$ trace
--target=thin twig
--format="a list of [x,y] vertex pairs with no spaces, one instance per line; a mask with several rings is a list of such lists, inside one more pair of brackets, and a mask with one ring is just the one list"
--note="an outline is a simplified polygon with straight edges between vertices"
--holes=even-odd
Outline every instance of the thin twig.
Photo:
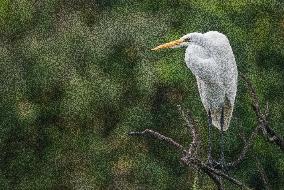
[[238,165],[244,160],[247,153],[249,149],[252,145],[257,135],[258,131],[260,128],[260,126],[259,126],[255,128],[248,140],[245,144],[245,145],[241,152],[235,161],[233,161],[227,164],[228,167],[236,167]]
[[[208,175],[209,175],[213,174],[221,177],[245,189],[249,189],[248,187],[238,180],[231,177],[219,170],[215,169],[204,163],[202,161],[195,157],[190,157],[186,156],[181,159],[184,164],[188,166],[194,165],[200,169]],[[133,135],[144,136],[148,134],[149,135],[154,138],[164,141],[168,143],[184,153],[188,153],[183,147],[183,146],[176,142],[171,138],[165,136],[159,133],[149,129],[147,129],[142,132],[130,132],[129,135]],[[219,185],[217,184],[216,184],[217,186]]]
[[263,121],[265,122],[262,122],[261,126],[262,126],[261,128],[262,134],[268,141],[275,144],[284,152],[284,141],[282,137],[278,134],[271,128],[269,126],[267,121]]
[[267,119],[269,116],[269,104],[267,101],[266,104],[264,112],[264,117]]
[[[144,131],[140,132],[130,132],[129,135],[135,135],[144,136],[148,135],[152,137],[168,143],[186,155],[181,158],[182,163],[186,165],[202,171],[210,177],[217,186],[219,190],[223,190],[224,188],[222,181],[223,178],[238,186],[244,189],[251,189],[240,181],[226,174],[222,171],[217,168],[214,168],[210,165],[203,162],[197,157],[197,152],[200,143],[199,136],[194,119],[189,111],[186,115],[180,106],[179,107],[181,114],[187,125],[192,137],[192,142],[187,150],[180,144],[175,141],[171,138],[149,129],[145,129]],[[249,149],[252,145],[259,131],[271,142],[275,143],[277,145],[284,151],[284,143],[283,138],[276,133],[269,127],[267,118],[269,114],[268,104],[267,104],[263,115],[259,105],[259,100],[257,96],[256,91],[254,87],[251,82],[244,75],[240,74],[241,78],[245,81],[248,88],[250,92],[250,96],[252,97],[252,103],[253,109],[256,114],[258,123],[257,127],[254,129],[249,138],[245,143],[244,147],[239,155],[236,160],[228,164],[227,163],[228,167],[235,167],[241,163],[244,160]],[[263,169],[259,169],[265,184],[268,184],[268,181]]]
[[275,144],[280,147],[281,150],[284,151],[284,142],[283,138],[279,135],[270,127],[269,126],[268,121],[269,111],[268,102],[266,103],[266,107],[263,115],[262,113],[259,104],[259,100],[257,96],[257,94],[255,88],[249,79],[247,79],[244,75],[240,74],[240,77],[245,81],[246,85],[248,88],[253,101],[253,109],[257,117],[258,125],[260,128],[263,136],[270,142]]
[[185,160],[187,159],[182,160],[184,164],[189,166],[190,165],[196,165],[196,166],[207,174],[211,173],[221,177],[231,182],[236,185],[245,189],[250,189],[243,183],[236,179],[232,177],[231,177],[223,172],[224,171],[218,170],[216,169],[211,167],[207,164],[203,163],[202,161],[197,158],[188,158],[190,159]]
[[196,123],[190,111],[187,112],[187,114],[184,112],[180,105],[178,105],[178,108],[180,112],[182,117],[186,123],[189,131],[192,137],[192,141],[190,145],[189,146],[188,152],[187,156],[191,155],[192,156],[196,156],[197,152],[199,148],[200,143],[199,136],[197,132]]
[[256,90],[251,81],[244,76],[243,74],[239,73],[239,75],[245,82],[247,87],[248,87],[251,97],[252,97],[253,105],[252,105],[257,115],[258,119],[261,119],[261,114],[259,113],[261,113],[259,104],[259,100],[257,96]]
[[165,136],[159,133],[149,129],[145,129],[144,131],[140,132],[130,132],[129,135],[136,136],[134,135],[138,136],[149,135],[158,139],[166,142],[181,150],[183,150],[186,154],[186,151],[185,151],[183,146],[176,142],[171,138]]
[[[190,133],[192,137],[192,141],[185,157],[181,159],[184,162],[182,163],[187,163],[187,159],[191,156],[192,157],[197,155],[198,150],[200,146],[200,142],[199,137],[197,130],[196,123],[191,112],[189,111],[187,111],[187,115],[184,111],[180,105],[178,105],[178,108],[183,119],[186,123],[188,130]],[[222,179],[218,176],[210,172],[207,172],[207,174],[217,186],[218,190],[224,190],[224,185],[223,187]],[[199,168],[194,165],[191,165],[198,170],[200,170]]]

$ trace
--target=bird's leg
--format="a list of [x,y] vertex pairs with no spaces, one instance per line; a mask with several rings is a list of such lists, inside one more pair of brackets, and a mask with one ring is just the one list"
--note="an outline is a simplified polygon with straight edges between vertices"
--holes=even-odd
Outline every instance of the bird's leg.
[[213,164],[212,155],[211,156],[212,152],[212,141],[211,137],[212,127],[212,121],[211,112],[209,109],[208,114],[208,162],[211,166]]
[[221,140],[220,144],[221,148],[221,153],[220,164],[223,171],[225,168],[224,169],[225,165],[224,150],[224,129],[223,131],[224,125],[224,108],[222,105],[221,118],[220,124],[221,126],[221,137],[220,142]]

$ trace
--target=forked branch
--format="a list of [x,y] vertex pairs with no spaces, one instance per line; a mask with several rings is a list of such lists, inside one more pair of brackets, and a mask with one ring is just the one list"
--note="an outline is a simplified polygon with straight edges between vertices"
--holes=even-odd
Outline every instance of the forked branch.
[[245,75],[240,74],[240,77],[244,80],[247,87],[249,91],[250,95],[250,96],[252,99],[252,106],[255,113],[257,117],[258,126],[259,130],[262,134],[262,136],[266,138],[269,142],[273,143],[276,145],[284,152],[284,142],[283,137],[282,137],[273,130],[269,125],[268,118],[269,114],[269,110],[268,103],[267,101],[263,114],[260,108],[260,106],[259,99],[257,95],[256,90],[251,81],[244,76]]
[[186,165],[191,167],[196,168],[204,173],[209,176],[216,185],[217,186],[219,190],[223,190],[224,189],[222,181],[222,178],[229,181],[234,184],[244,189],[249,189],[245,184],[234,178],[226,174],[222,171],[218,169],[214,168],[210,165],[201,161],[201,159],[197,156],[196,152],[198,151],[200,141],[195,122],[192,116],[193,115],[188,115],[182,110],[180,106],[179,105],[179,109],[188,127],[189,131],[192,136],[192,141],[188,149],[184,148],[185,147],[171,138],[157,132],[149,129],[145,129],[144,131],[140,132],[130,132],[129,135],[136,136],[144,136],[144,137],[148,136],[158,140],[163,141],[167,143],[182,153],[183,155],[181,159],[182,163]]
[[[201,158],[198,157],[198,151],[200,147],[200,140],[199,135],[196,124],[196,123],[190,111],[186,113],[179,105],[178,107],[182,117],[186,124],[190,134],[192,138],[192,142],[190,144],[188,149],[171,138],[154,131],[150,129],[146,129],[141,132],[130,132],[129,135],[136,136],[149,136],[153,138],[167,143],[181,152],[183,155],[181,159],[182,163],[186,165],[197,169],[205,174],[212,179],[215,184],[219,190],[223,190],[224,188],[222,181],[222,179],[226,180],[244,189],[251,189],[240,181],[232,177],[225,173],[217,167],[215,168],[210,164],[203,162]],[[260,107],[259,99],[257,96],[256,91],[254,87],[251,82],[244,75],[240,75],[245,82],[248,88],[252,102],[253,109],[256,115],[258,124],[251,134],[247,141],[245,139],[245,144],[243,148],[237,158],[233,161],[227,164],[227,167],[230,168],[238,166],[246,157],[246,155],[255,140],[258,133],[260,132],[269,141],[280,147],[281,150],[284,151],[284,142],[282,137],[269,127],[268,119],[269,113],[268,105],[267,103],[263,114]],[[263,169],[259,163],[257,163],[258,168],[261,173],[263,181],[266,185],[267,189],[269,189],[268,180]]]

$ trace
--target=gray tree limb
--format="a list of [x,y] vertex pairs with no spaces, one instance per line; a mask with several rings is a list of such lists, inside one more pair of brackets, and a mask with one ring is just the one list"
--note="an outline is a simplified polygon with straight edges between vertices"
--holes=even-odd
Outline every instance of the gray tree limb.
[[[211,178],[219,190],[224,190],[224,186],[222,182],[222,178],[244,189],[251,189],[240,181],[230,176],[217,168],[215,168],[208,164],[201,161],[197,154],[200,147],[200,141],[199,134],[197,129],[195,120],[190,112],[185,113],[179,105],[178,107],[182,117],[186,124],[189,132],[192,138],[192,141],[187,149],[183,146],[171,138],[154,131],[150,129],[146,129],[141,132],[130,132],[129,135],[136,136],[149,136],[156,139],[163,141],[174,147],[183,153],[181,160],[184,165],[192,167],[201,171]],[[280,147],[281,150],[284,151],[284,139],[268,126],[268,118],[269,114],[268,103],[266,106],[264,113],[262,113],[256,91],[254,87],[250,81],[244,76],[240,75],[242,79],[246,82],[246,86],[248,87],[252,101],[252,106],[257,118],[258,125],[253,131],[248,139],[249,140],[245,140],[245,144],[243,148],[237,158],[233,161],[227,164],[228,168],[235,167],[239,165],[246,157],[246,155],[256,138],[257,134],[261,133],[268,141]],[[268,179],[263,169],[259,163],[256,164],[260,172],[265,185],[267,190],[269,189]]]

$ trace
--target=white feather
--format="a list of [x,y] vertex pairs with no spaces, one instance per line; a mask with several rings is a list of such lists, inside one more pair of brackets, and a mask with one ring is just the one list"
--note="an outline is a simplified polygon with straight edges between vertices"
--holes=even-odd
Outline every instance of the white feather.
[[224,108],[224,132],[228,129],[232,115],[237,89],[237,76],[238,78],[237,68],[233,52],[228,39],[224,34],[215,31],[211,31],[204,34],[198,33],[191,33],[181,38],[189,38],[190,42],[186,50],[185,57],[185,61],[188,67],[196,77],[199,91],[202,102],[207,112],[210,110],[212,118],[212,124],[220,130],[221,112],[223,106]]

